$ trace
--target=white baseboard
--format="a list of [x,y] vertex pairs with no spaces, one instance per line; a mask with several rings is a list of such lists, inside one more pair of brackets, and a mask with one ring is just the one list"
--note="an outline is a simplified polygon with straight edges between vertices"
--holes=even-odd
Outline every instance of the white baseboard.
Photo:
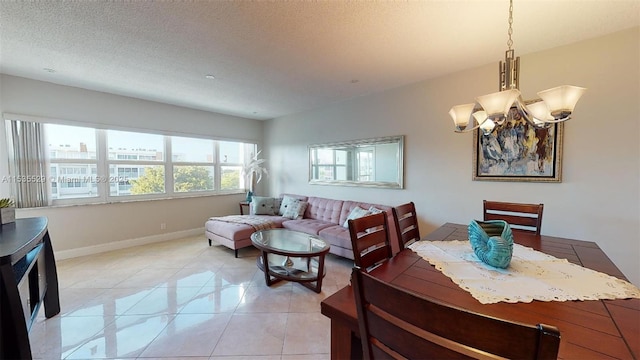
[[95,254],[132,247],[137,246],[183,238],[193,236],[204,235],[205,228],[198,228],[196,229],[186,230],[163,234],[155,235],[144,237],[124,240],[97,245],[67,250],[55,251],[55,256],[56,260],[60,260]]

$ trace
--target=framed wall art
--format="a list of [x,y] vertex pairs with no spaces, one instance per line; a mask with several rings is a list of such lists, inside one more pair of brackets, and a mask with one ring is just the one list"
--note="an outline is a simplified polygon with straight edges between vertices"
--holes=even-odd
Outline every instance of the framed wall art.
[[485,135],[478,129],[474,131],[473,160],[473,180],[502,181],[551,182],[561,182],[563,123],[556,123],[546,128],[537,128],[526,121],[516,108],[512,108],[509,118],[500,126],[496,126],[492,133]]

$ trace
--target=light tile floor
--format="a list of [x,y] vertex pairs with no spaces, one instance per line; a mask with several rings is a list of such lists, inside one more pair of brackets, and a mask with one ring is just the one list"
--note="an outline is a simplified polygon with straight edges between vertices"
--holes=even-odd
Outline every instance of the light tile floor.
[[329,254],[326,258],[327,272],[320,295],[296,283],[282,282],[270,287],[265,286],[263,273],[256,267],[257,250],[253,248],[240,249],[240,258],[234,258],[233,251],[219,245],[209,246],[203,235],[60,261],[57,265],[60,291],[61,314],[46,320],[41,310],[29,334],[34,359],[226,359],[303,360],[330,359],[330,321],[320,313],[320,301],[348,283],[352,261]]

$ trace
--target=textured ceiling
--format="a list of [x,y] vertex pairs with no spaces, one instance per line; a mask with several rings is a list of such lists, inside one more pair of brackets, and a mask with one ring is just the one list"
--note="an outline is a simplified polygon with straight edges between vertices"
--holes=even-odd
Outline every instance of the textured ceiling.
[[[457,1],[153,1],[51,1],[41,2],[0,0],[0,72],[12,75],[255,119],[268,119],[320,107],[343,100],[502,60],[507,42],[508,1],[463,0]],[[547,1],[539,0],[515,0],[513,40],[517,56],[538,51],[640,25],[640,1],[600,0]],[[214,74],[215,80],[205,79],[206,74]]]

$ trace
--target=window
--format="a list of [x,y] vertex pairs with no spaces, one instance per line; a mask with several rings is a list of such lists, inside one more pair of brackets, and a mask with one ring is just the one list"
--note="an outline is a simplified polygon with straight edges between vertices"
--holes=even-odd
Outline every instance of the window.
[[249,186],[245,182],[242,172],[244,161],[249,161],[251,156],[256,151],[256,147],[248,147],[244,144],[233,142],[221,141],[223,142],[219,142],[220,156],[219,160],[220,164],[221,178],[221,190],[235,190],[244,188]]
[[323,180],[348,180],[347,167],[347,158],[348,152],[343,150],[327,149],[320,149],[312,149],[313,164],[312,168],[313,174],[313,178]]
[[[108,155],[109,160],[117,159],[122,160],[139,160],[164,161],[164,136],[160,135],[135,132],[131,132],[111,130],[106,130],[107,135]],[[142,156],[146,158],[138,158]]]
[[173,184],[175,192],[204,191],[209,191],[214,189],[215,159],[214,155],[216,142],[212,140],[204,139],[198,139],[179,137],[171,137],[172,148],[173,170]]
[[373,165],[375,156],[374,155],[374,148],[365,148],[357,150],[357,160],[358,168],[357,166],[358,173],[358,177],[359,181],[374,181],[375,178],[373,173],[374,167]]
[[165,149],[165,137],[161,135],[134,132],[106,130],[106,141],[108,150],[109,182],[109,196],[116,196],[160,194],[165,193],[165,173],[164,169]]
[[53,204],[109,202],[130,198],[154,198],[168,196],[182,196],[197,193],[238,192],[246,188],[242,173],[244,164],[256,150],[256,144],[238,142],[164,135],[116,130],[104,130],[87,127],[45,123],[44,129],[47,154],[48,186]]
[[97,186],[97,138],[95,129],[53,124],[46,124],[44,128],[47,147],[50,159],[49,176],[51,187],[51,199],[94,198],[100,195]]

